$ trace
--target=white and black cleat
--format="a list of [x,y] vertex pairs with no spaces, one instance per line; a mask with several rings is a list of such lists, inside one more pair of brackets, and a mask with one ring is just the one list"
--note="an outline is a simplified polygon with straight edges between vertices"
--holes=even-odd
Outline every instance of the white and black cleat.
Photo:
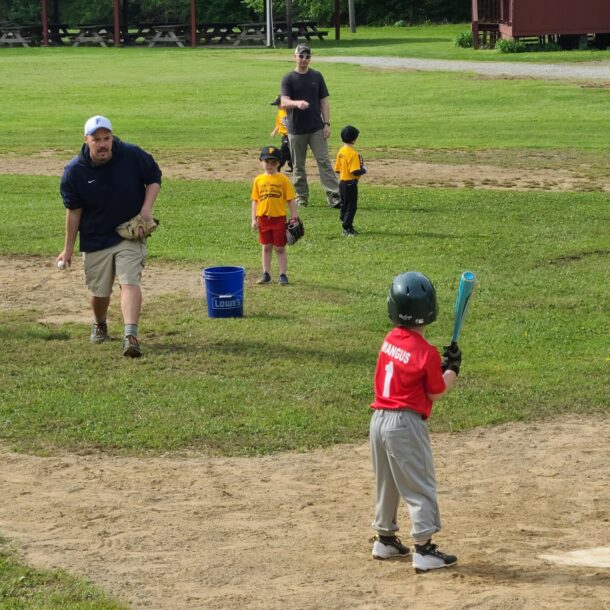
[[438,569],[450,567],[456,565],[458,560],[456,556],[444,553],[439,550],[437,545],[432,543],[430,539],[425,545],[415,545],[412,561],[415,572],[419,574]]
[[408,557],[411,554],[409,548],[402,544],[399,538],[395,536],[376,536],[373,544],[372,555],[375,559],[383,560],[387,559],[402,558]]

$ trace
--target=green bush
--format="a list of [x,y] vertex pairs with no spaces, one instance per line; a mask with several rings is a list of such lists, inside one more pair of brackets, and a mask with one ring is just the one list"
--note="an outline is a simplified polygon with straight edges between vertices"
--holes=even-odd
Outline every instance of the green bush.
[[472,31],[465,31],[467,32],[462,32],[456,35],[454,39],[454,46],[462,48],[472,48],[473,44],[473,38]]
[[518,53],[525,52],[527,48],[524,42],[516,39],[499,39],[495,45],[495,49],[502,53]]

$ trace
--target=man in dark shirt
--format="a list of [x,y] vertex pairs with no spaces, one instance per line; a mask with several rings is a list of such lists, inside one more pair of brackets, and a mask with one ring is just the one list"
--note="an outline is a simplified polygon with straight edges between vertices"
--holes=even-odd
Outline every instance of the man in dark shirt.
[[129,357],[139,357],[141,353],[138,337],[138,326],[142,300],[140,282],[147,252],[145,239],[125,240],[116,231],[117,226],[139,214],[145,219],[152,220],[152,209],[160,189],[161,171],[152,156],[137,146],[123,142],[113,135],[110,120],[100,115],[89,118],[84,127],[84,142],[79,155],[72,159],[65,168],[61,181],[60,190],[66,212],[66,231],[64,248],[57,258],[58,266],[65,267],[71,265],[77,234],[84,259],[85,280],[91,295],[90,302],[95,316],[90,338],[95,344],[108,340],[107,315],[113,285],[116,276],[120,285],[121,309],[124,321],[123,355]]
[[329,207],[340,208],[340,197],[338,180],[330,160],[327,141],[330,135],[330,120],[329,93],[322,74],[310,68],[311,48],[306,44],[299,44],[295,50],[296,68],[284,76],[281,83],[281,103],[287,112],[287,124],[290,147],[293,163],[293,181],[297,196],[297,205],[308,206],[309,190],[305,165],[308,146],[317,161],[321,182],[326,194]]

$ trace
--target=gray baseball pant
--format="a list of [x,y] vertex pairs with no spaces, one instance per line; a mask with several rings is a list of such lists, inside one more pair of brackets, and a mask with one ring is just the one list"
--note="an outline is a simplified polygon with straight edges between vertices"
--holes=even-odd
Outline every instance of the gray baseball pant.
[[320,181],[326,193],[328,204],[332,206],[340,203],[339,182],[329,157],[328,142],[323,135],[323,129],[309,134],[289,134],[289,142],[293,165],[293,183],[297,196],[297,203],[302,202],[308,203],[309,197],[309,189],[305,164],[308,146],[311,150],[317,163],[320,176]]
[[427,427],[420,414],[410,410],[393,410],[375,409],[370,424],[370,443],[372,463],[376,481],[376,501],[375,516],[372,526],[380,535],[390,536],[399,530],[397,515],[400,498],[403,498],[407,505],[412,526],[410,534],[416,544],[424,543],[441,529],[440,516],[437,500],[435,475],[430,441]]

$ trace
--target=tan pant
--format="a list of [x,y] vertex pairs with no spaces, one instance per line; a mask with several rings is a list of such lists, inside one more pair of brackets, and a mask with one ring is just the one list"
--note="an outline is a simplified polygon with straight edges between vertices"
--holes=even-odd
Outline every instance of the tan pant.
[[123,240],[116,245],[99,251],[84,253],[84,267],[86,284],[91,294],[95,297],[110,297],[116,276],[120,285],[139,285],[147,253],[146,243],[139,240]]
[[328,143],[323,134],[323,129],[309,134],[288,134],[293,166],[293,183],[297,196],[297,204],[307,204],[309,199],[309,189],[305,165],[308,147],[310,148],[316,160],[319,171],[321,183],[326,193],[328,203],[331,207],[340,204],[339,183],[329,157]]

